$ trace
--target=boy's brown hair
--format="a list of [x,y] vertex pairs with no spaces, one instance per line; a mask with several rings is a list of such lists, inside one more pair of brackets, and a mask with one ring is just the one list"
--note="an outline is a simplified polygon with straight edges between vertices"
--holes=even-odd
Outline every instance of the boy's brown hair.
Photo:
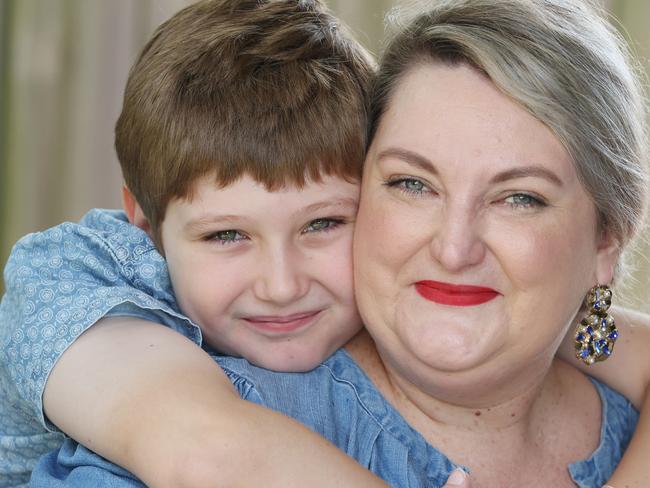
[[360,177],[366,142],[368,92],[375,67],[370,57],[318,0],[205,0],[185,8],[158,28],[131,70],[125,92],[122,112],[116,126],[116,149],[126,184],[142,208],[151,225],[156,241],[168,202],[175,198],[191,198],[192,186],[196,179],[209,174],[216,174],[215,184],[226,186],[246,173],[272,191],[289,183],[302,186],[306,180],[318,181],[321,175],[334,175],[353,180]]

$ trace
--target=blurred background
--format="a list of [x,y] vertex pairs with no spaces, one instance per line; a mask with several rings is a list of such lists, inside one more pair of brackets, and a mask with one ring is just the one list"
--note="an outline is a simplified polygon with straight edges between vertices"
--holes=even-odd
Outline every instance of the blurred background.
[[[130,65],[156,26],[192,1],[188,0],[0,0],[0,266],[4,266],[12,245],[22,235],[43,229],[66,220],[76,221],[91,207],[119,207],[121,178],[113,147],[113,127],[120,110],[122,93]],[[363,44],[376,54],[381,50],[384,14],[401,0],[325,0],[330,7],[356,34]],[[650,71],[650,0],[602,0],[606,8],[612,13],[646,70]],[[650,313],[650,230],[632,257],[634,272],[626,281],[625,292],[616,294],[626,303]]]

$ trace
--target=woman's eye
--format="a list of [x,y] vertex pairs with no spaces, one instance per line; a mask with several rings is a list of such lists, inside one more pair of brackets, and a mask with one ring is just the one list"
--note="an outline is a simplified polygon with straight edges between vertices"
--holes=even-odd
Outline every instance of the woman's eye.
[[341,219],[329,218],[321,218],[310,221],[304,229],[302,233],[318,232],[331,230],[339,226],[345,222]]
[[229,244],[245,240],[248,238],[236,230],[225,230],[215,232],[206,236],[206,240],[211,241],[215,241],[221,244]]
[[430,188],[422,181],[418,179],[414,178],[399,178],[387,182],[386,185],[392,188],[396,188],[408,194],[421,195],[432,192]]
[[517,193],[506,197],[503,201],[512,207],[517,208],[527,208],[542,207],[546,205],[542,200],[531,195],[524,193]]

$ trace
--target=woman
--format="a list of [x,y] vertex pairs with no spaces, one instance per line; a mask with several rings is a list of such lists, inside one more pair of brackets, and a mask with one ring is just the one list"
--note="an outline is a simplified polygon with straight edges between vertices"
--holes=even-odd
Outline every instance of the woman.
[[[553,358],[563,336],[587,311],[581,306],[592,286],[612,282],[621,252],[641,224],[646,196],[642,104],[638,87],[615,38],[591,10],[577,1],[458,0],[441,2],[417,17],[392,40],[382,62],[373,108],[374,120],[355,239],[355,272],[358,304],[368,330],[314,371],[299,375],[272,373],[231,358],[217,358],[244,397],[292,415],[332,441],[394,486],[440,486],[457,464],[471,469],[473,486],[602,486],[616,465],[636,422],[636,414],[624,398]],[[96,456],[73,448],[58,459],[90,470],[103,467]]]
[[[594,385],[572,367],[553,359],[560,339],[575,320],[590,287],[612,281],[620,251],[640,225],[646,188],[640,156],[642,145],[639,101],[614,47],[585,7],[576,2],[510,2],[456,1],[439,3],[430,13],[420,16],[392,42],[382,64],[376,97],[374,135],[366,162],[355,244],[357,302],[372,340],[363,337],[351,351],[384,396],[432,445],[442,445],[446,456],[470,467],[477,486],[528,486],[541,477],[540,486],[573,486],[566,465],[587,458],[599,445],[598,423],[608,424]],[[571,476],[585,486],[600,486],[606,479],[593,477],[574,465]],[[617,449],[635,417],[623,407]],[[613,453],[604,465],[615,466],[618,455]],[[375,245],[384,235],[398,236]]]

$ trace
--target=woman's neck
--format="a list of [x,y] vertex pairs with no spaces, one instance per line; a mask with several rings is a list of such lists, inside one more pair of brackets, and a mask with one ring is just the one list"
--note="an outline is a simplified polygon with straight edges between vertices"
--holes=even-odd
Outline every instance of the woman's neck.
[[382,394],[424,438],[455,462],[471,467],[475,486],[517,486],[513,483],[524,480],[528,483],[535,471],[543,469],[549,475],[540,486],[561,486],[570,481],[566,470],[567,464],[586,457],[596,448],[599,439],[598,430],[592,427],[600,423],[599,399],[591,384],[573,368],[563,363],[552,363],[543,368],[539,365],[527,371],[518,371],[511,378],[505,374],[482,378],[474,373],[456,379],[446,374],[442,386],[418,384],[380,356],[371,338],[365,332],[353,339],[346,348],[374,383]]
[[440,426],[468,427],[475,431],[484,429],[489,432],[529,423],[534,415],[536,405],[544,402],[545,398],[552,395],[553,387],[557,382],[555,376],[549,373],[551,364],[550,360],[530,368],[528,372],[514,371],[499,372],[491,371],[483,375],[478,371],[451,373],[433,373],[423,381],[418,381],[417,365],[412,361],[405,365],[391,364],[389,353],[381,355],[368,332],[362,331],[345,347],[386,398],[392,403],[402,408],[412,410]]

